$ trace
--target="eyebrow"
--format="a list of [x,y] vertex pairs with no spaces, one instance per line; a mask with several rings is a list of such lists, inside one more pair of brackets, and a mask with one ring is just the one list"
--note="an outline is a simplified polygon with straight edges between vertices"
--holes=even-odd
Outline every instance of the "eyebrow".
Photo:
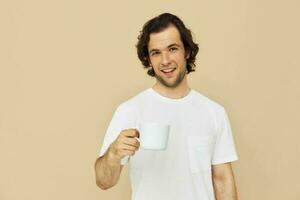
[[[176,43],[173,43],[167,46],[167,48],[170,48],[176,46],[176,47],[180,47],[181,46]],[[149,51],[149,55],[154,51],[159,51],[159,49],[152,49]]]

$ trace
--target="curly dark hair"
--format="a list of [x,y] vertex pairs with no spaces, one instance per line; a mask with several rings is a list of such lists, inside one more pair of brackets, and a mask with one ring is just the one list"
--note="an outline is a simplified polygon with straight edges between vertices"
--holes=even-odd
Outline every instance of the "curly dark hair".
[[194,71],[196,66],[195,64],[196,56],[199,50],[198,44],[194,43],[192,37],[191,30],[187,29],[181,19],[174,15],[169,13],[164,13],[150,20],[144,24],[143,28],[138,37],[138,42],[136,45],[138,57],[146,69],[149,68],[147,74],[153,77],[156,75],[153,69],[150,65],[148,58],[149,58],[148,45],[150,38],[150,33],[157,33],[162,31],[171,25],[174,25],[178,30],[180,34],[181,40],[183,43],[186,53],[189,53],[189,57],[187,60],[187,74]]

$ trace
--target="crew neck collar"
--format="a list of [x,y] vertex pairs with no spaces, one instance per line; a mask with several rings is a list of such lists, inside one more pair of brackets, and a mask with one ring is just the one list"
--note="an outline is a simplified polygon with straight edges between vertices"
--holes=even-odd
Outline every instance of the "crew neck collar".
[[187,95],[183,96],[185,97],[177,98],[173,98],[167,97],[162,95],[156,91],[151,87],[148,90],[152,95],[162,100],[167,102],[171,102],[178,103],[185,102],[192,97],[193,93],[194,93],[193,89],[190,89],[190,90]]

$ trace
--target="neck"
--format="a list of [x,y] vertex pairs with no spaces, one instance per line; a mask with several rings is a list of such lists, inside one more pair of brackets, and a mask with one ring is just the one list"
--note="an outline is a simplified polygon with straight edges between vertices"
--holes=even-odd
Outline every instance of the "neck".
[[177,99],[185,97],[189,92],[190,90],[190,88],[187,81],[187,77],[185,75],[185,77],[182,81],[177,87],[173,88],[167,87],[163,85],[158,81],[153,85],[152,89],[154,90],[163,96],[174,99]]

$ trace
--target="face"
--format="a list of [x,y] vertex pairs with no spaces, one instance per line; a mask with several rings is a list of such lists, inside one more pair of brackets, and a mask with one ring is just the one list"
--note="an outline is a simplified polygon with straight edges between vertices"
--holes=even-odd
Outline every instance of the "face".
[[171,26],[158,33],[151,33],[149,42],[148,47],[150,65],[153,67],[157,81],[161,84],[166,87],[173,88],[177,87],[184,79],[187,71],[186,66],[186,59],[188,58],[185,51],[184,46],[180,38],[180,34],[175,26]]

